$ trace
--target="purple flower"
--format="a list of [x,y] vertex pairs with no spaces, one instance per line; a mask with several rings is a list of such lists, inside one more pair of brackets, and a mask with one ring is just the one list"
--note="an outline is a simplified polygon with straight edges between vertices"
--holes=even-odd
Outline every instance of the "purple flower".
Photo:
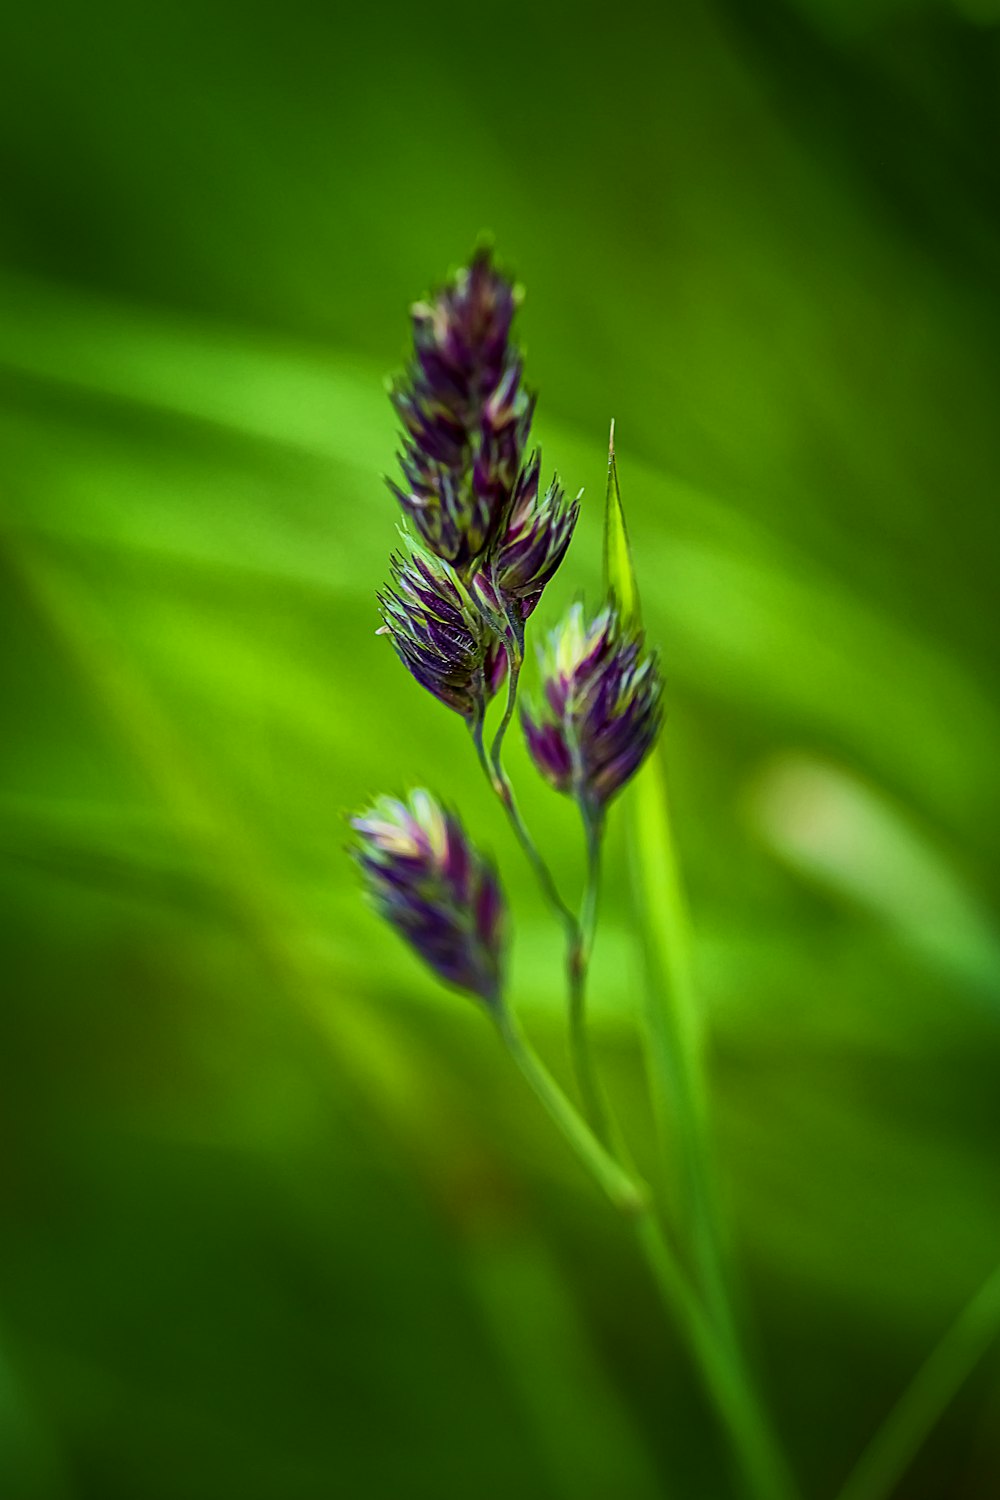
[[484,250],[430,301],[413,307],[414,356],[404,377],[396,384],[391,399],[406,432],[399,460],[403,483],[387,482],[425,544],[439,557],[463,571],[480,557],[493,539],[517,480],[533,413],[533,400],[521,388],[521,362],[508,340],[518,299],[511,282],[495,269],[488,250]]
[[444,563],[414,545],[409,556],[397,553],[390,558],[394,584],[378,596],[383,620],[382,634],[387,632],[400,659],[415,679],[436,697],[471,723],[481,717],[487,703],[503,682],[507,658],[501,642],[485,622],[455,573]]
[[493,1007],[499,1005],[505,904],[494,867],[469,842],[457,816],[444,809],[428,791],[414,790],[406,802],[382,795],[368,810],[350,820],[357,839],[351,850],[361,869],[368,893],[377,910],[444,981],[480,998]]
[[537,449],[520,475],[491,556],[492,570],[498,589],[509,598],[522,601],[524,617],[533,609],[545,586],[559,567],[570,543],[579,513],[579,498],[569,502],[555,475],[546,492],[540,497],[541,452]]
[[522,720],[529,749],[538,769],[557,790],[573,794],[587,815],[599,817],[609,801],[636,771],[653,744],[660,726],[662,684],[655,656],[644,652],[642,634],[623,627],[614,609],[606,606],[589,624],[585,622],[581,604],[575,604],[549,638],[542,660],[544,707],[536,716],[522,709]]

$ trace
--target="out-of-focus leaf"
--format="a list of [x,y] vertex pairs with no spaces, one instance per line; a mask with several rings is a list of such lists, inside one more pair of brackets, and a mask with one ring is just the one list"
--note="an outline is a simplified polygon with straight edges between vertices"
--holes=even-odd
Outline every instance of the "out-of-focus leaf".
[[981,1357],[1000,1332],[1000,1268],[995,1269],[922,1366],[868,1446],[839,1495],[838,1500],[888,1500],[911,1465],[919,1449]]
[[805,755],[789,753],[773,759],[761,771],[748,792],[748,812],[761,838],[787,865],[823,889],[868,909],[897,934],[926,962],[995,1002],[1000,991],[1000,943],[992,921],[947,859],[876,787],[867,785],[838,766]]

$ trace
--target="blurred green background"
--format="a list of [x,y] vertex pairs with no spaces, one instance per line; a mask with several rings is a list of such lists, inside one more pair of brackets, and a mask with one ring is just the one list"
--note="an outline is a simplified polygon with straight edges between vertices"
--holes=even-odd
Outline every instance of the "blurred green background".
[[[528,289],[520,322],[546,463],[587,496],[571,557],[540,608],[536,632],[582,587],[596,598],[608,418],[617,417],[620,471],[648,624],[668,672],[667,766],[696,932],[723,1188],[756,1363],[807,1497],[831,1497],[910,1374],[1000,1259],[1000,945],[996,583],[1000,460],[1000,7],[988,0],[674,0],[664,4],[326,7],[297,1],[41,4],[7,9],[0,52],[0,565],[2,569],[0,1152],[0,1494],[7,1500],[304,1500],[331,1497],[723,1500],[736,1493],[717,1428],[633,1248],[509,1068],[476,1008],[441,991],[363,907],[344,850],[343,814],[373,793],[426,782],[451,796],[505,868],[517,926],[511,990],[527,1028],[560,1077],[566,1076],[557,936],[480,781],[460,723],[417,689],[373,630],[397,514],[378,476],[393,464],[394,428],[383,380],[405,357],[408,304],[465,258],[485,228]],[[592,988],[596,1039],[636,1152],[652,1148],[634,1020],[642,976],[617,819]],[[989,1352],[897,1491],[913,1500],[985,1500],[1000,1493],[1000,1360]],[[538,785],[513,739],[510,760],[527,814],[571,890],[580,855],[571,811]]]

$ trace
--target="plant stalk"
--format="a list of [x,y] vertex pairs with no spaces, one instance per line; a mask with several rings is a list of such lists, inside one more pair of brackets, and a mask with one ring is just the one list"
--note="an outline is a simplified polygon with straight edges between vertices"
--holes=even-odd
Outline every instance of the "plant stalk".
[[[520,674],[524,659],[524,623],[504,599],[504,604],[507,626],[503,639],[508,662],[508,691],[504,713],[495,733],[490,752],[490,762],[497,773],[502,775],[501,756],[503,742],[515,710]],[[499,598],[504,597],[494,579],[494,586]]]
[[513,1015],[501,1006],[496,1012],[497,1024],[504,1044],[526,1081],[586,1169],[618,1210],[629,1216],[636,1215],[646,1207],[648,1190],[630,1177],[594,1134],[531,1047]]
[[484,747],[482,715],[470,723],[470,732],[480,765],[494,793],[502,805],[516,838],[532,867],[545,898],[566,929],[568,939],[576,927],[576,917],[561,896],[550,871],[521,816],[511,784],[499,759],[491,762]]
[[567,955],[567,966],[569,997],[569,1033],[574,1072],[586,1116],[596,1135],[605,1143],[610,1140],[608,1113],[592,1052],[586,1020],[586,987],[596,928],[603,832],[603,817],[584,811],[584,823],[586,846],[586,875],[580,915],[570,939]]
[[628,1174],[595,1136],[528,1043],[514,1017],[501,1007],[495,1014],[501,1038],[522,1075],[580,1161],[617,1210],[634,1224],[638,1245],[649,1268],[657,1293],[670,1319],[679,1326],[709,1398],[727,1435],[743,1476],[745,1491],[750,1500],[795,1500],[796,1491],[742,1366],[732,1358],[732,1351],[702,1307],[697,1294],[665,1238],[654,1211],[648,1187],[639,1177]]
[[772,1435],[769,1421],[758,1403],[753,1385],[741,1361],[734,1357],[732,1346],[716,1327],[666,1241],[654,1213],[647,1207],[634,1219],[638,1241],[665,1308],[678,1322],[708,1395],[725,1430],[741,1470],[746,1495],[752,1500],[797,1500],[798,1491],[780,1447]]

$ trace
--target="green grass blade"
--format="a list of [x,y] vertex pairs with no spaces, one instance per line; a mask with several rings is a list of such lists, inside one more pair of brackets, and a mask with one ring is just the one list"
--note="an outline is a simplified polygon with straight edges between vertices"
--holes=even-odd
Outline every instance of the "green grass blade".
[[561,1266],[524,1222],[513,1226],[491,1224],[469,1248],[469,1277],[485,1325],[536,1438],[551,1480],[553,1500],[603,1500],[607,1495],[624,1494],[631,1500],[667,1500],[668,1493],[641,1429],[605,1365],[571,1293]]
[[609,458],[605,510],[604,539],[604,566],[606,586],[625,622],[638,625],[641,620],[640,603],[620,492],[614,446],[614,422],[612,420],[609,443]]
[[[641,1010],[642,1036],[661,1157],[681,1239],[686,1244],[709,1322],[713,1326],[730,1379],[738,1389],[750,1392],[756,1416],[739,1443],[748,1469],[763,1483],[763,1493],[794,1495],[795,1485],[776,1439],[755,1396],[735,1325],[715,1179],[702,1030],[692,973],[690,927],[673,832],[664,762],[655,752],[640,770],[625,802],[630,865],[647,971]],[[619,486],[612,423],[605,521],[605,579],[607,590],[629,625],[641,625],[639,597]]]
[[[722,1291],[708,1157],[707,1112],[703,1040],[692,977],[689,921],[673,834],[664,762],[654,753],[640,771],[625,801],[630,861],[646,966],[642,1019],[648,1073],[661,1144],[671,1177],[678,1178],[677,1209],[681,1224],[689,1230],[695,1261],[705,1290],[719,1315],[724,1315],[725,1298]],[[607,589],[627,623],[641,625],[639,597],[618,477],[612,423],[605,514],[605,575]]]
[[674,1142],[685,1115],[689,1117],[691,1130],[704,1131],[707,1115],[703,1030],[694,992],[691,965],[688,915],[672,831],[665,768],[661,755],[654,753],[638,775],[626,805],[630,864],[640,922],[646,972],[644,1020],[649,1067],[657,1113],[664,1136]]
[[869,1444],[839,1494],[838,1500],[887,1500],[905,1474],[929,1434],[975,1366],[1000,1331],[1000,1267],[997,1267],[933,1350]]

